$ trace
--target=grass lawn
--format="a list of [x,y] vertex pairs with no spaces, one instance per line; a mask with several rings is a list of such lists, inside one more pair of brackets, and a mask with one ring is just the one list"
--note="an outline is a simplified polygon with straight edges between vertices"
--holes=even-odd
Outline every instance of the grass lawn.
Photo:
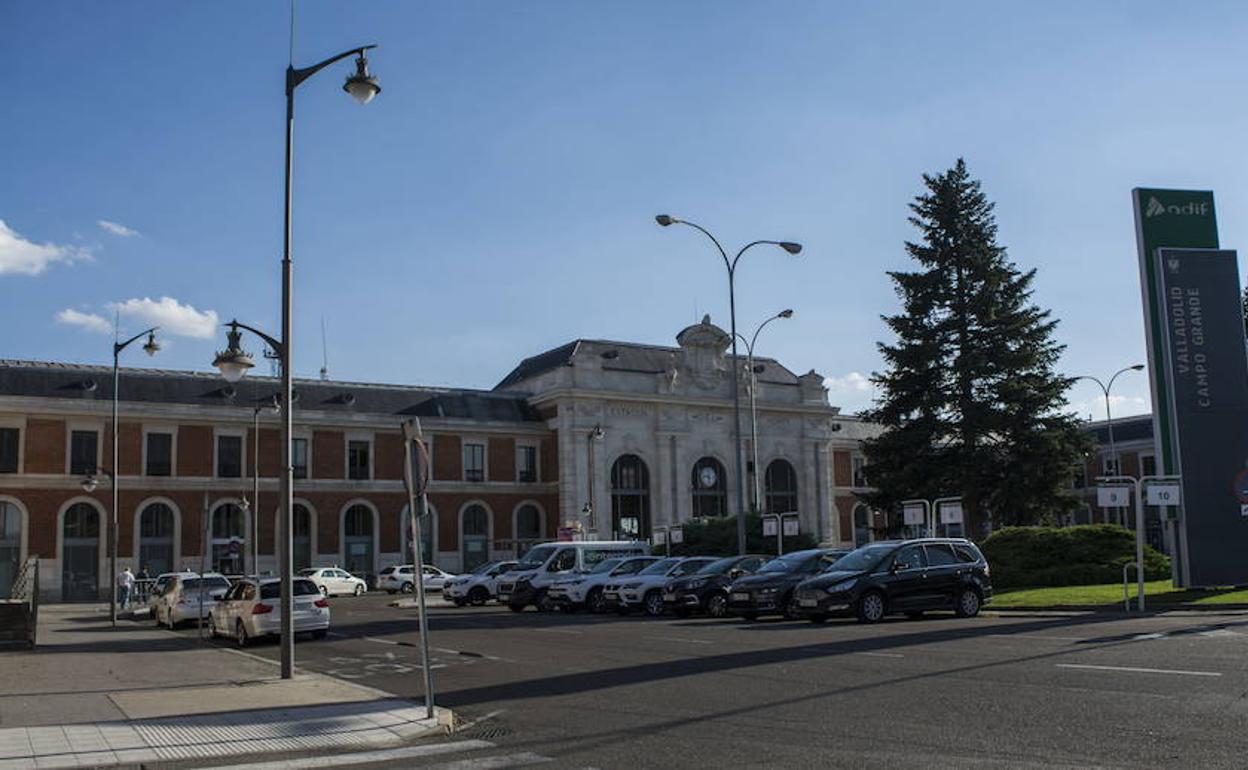
[[[989,607],[1016,608],[1068,605],[1100,606],[1116,604],[1121,607],[1123,600],[1122,583],[1111,584],[1005,590],[996,592]],[[1248,603],[1248,590],[1237,590],[1230,588],[1206,590],[1175,590],[1169,580],[1147,582],[1145,586],[1146,606],[1156,606],[1188,603],[1202,605]],[[1136,593],[1136,585],[1133,581],[1129,588],[1133,599]]]

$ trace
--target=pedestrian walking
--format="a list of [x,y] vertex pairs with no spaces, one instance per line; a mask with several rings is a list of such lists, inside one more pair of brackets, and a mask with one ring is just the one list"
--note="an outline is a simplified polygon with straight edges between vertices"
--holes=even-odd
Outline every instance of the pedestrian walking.
[[127,566],[118,576],[117,581],[117,587],[119,595],[119,605],[121,610],[124,611],[128,608],[130,598],[130,594],[134,584],[135,576]]

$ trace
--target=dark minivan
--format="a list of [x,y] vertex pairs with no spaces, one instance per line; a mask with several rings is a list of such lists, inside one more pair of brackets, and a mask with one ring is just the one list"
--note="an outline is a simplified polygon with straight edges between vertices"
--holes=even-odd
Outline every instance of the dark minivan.
[[799,585],[794,594],[798,614],[818,624],[831,616],[856,614],[860,621],[873,624],[889,613],[904,613],[911,617],[918,617],[928,610],[953,610],[959,617],[974,617],[992,596],[989,567],[983,555],[973,543],[964,539],[935,538],[871,543],[844,556],[826,572]]
[[793,596],[795,586],[828,568],[840,558],[847,554],[846,550],[823,549],[812,549],[790,553],[773,559],[765,564],[755,573],[735,580],[729,587],[729,612],[751,621],[764,614],[781,614],[792,619],[797,617]]

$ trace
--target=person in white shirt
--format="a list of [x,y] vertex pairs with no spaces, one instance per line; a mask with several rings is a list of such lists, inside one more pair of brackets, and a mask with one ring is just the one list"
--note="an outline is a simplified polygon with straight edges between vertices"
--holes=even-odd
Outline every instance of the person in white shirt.
[[128,608],[131,592],[134,584],[135,578],[128,566],[117,576],[117,587],[119,595],[118,602],[122,612]]

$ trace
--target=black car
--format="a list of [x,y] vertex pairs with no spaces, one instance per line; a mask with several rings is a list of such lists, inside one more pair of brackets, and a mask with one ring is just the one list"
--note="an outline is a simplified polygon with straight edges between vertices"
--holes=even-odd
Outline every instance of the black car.
[[992,597],[989,567],[982,553],[969,540],[944,538],[878,542],[857,549],[840,560],[827,572],[802,583],[795,593],[798,614],[818,624],[831,616],[856,614],[861,622],[874,623],[889,613],[904,613],[911,617],[918,617],[928,610],[953,610],[959,617],[973,617]]
[[800,583],[825,570],[849,551],[830,549],[812,549],[785,554],[766,563],[754,574],[734,580],[729,587],[729,612],[751,621],[764,614],[782,614],[790,618],[797,617],[796,608],[792,601],[794,588]]
[[770,557],[760,555],[729,556],[712,562],[694,574],[671,581],[664,589],[663,598],[665,608],[682,617],[704,610],[710,617],[721,618],[727,614],[728,596],[728,586],[734,580],[757,571]]

